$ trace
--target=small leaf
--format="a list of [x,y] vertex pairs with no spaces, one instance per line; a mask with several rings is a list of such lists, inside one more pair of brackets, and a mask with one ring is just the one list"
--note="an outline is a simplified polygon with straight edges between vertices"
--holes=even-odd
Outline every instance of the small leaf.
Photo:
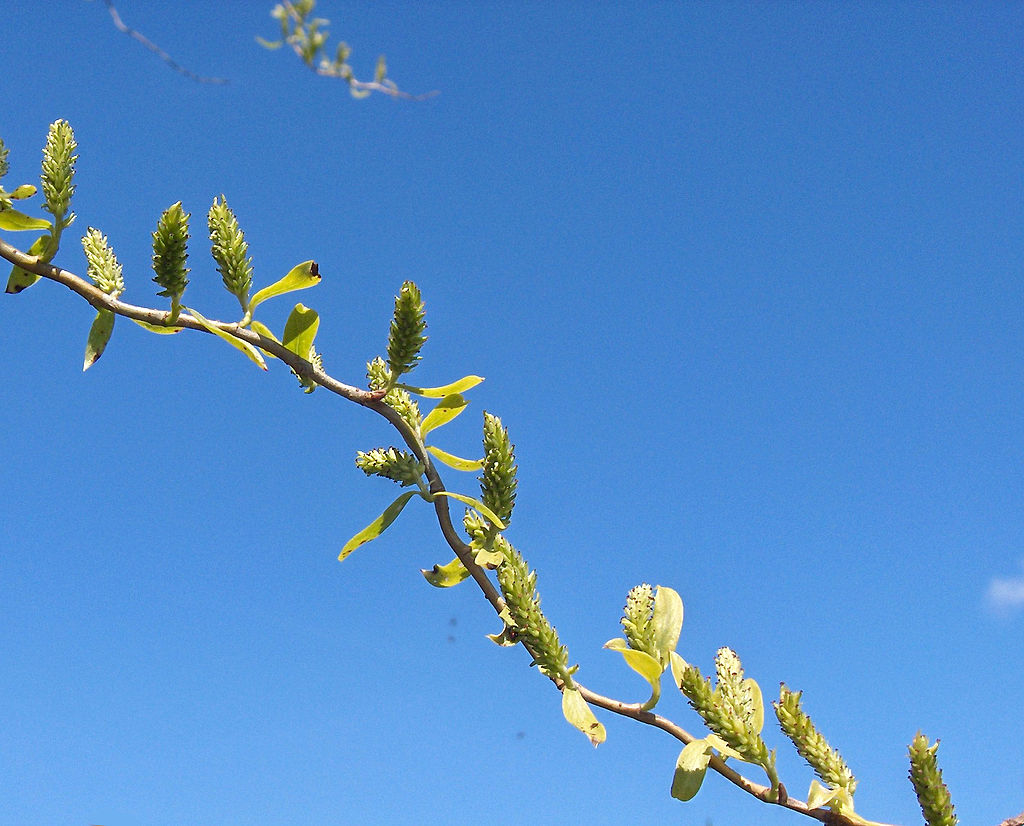
[[298,303],[293,309],[286,323],[282,341],[283,346],[303,359],[309,360],[314,341],[319,325],[319,316],[315,311]]
[[683,801],[690,801],[698,792],[704,779],[711,756],[711,751],[706,741],[702,740],[695,740],[684,747],[677,760],[671,788],[671,797]]
[[257,305],[270,298],[290,292],[309,288],[319,283],[321,279],[317,263],[311,260],[295,266],[281,279],[273,284],[258,291],[250,300],[250,310],[254,310]]
[[[512,647],[518,645],[519,638],[511,624],[506,624],[504,628],[500,634],[490,634],[486,635],[490,640],[501,647]],[[508,623],[512,622],[509,618]]]
[[444,386],[427,388],[410,386],[405,384],[399,384],[398,386],[413,394],[428,398],[442,398],[447,395],[466,392],[485,380],[481,377],[473,375],[468,375],[457,381]]
[[673,650],[669,652],[669,660],[674,682],[677,688],[680,686],[684,672],[689,664],[676,652]]
[[661,664],[655,659],[645,652],[629,648],[625,640],[617,637],[605,643],[603,647],[622,654],[627,664],[654,687],[658,685],[663,671]]
[[811,781],[807,799],[807,804],[810,809],[823,807],[829,804],[835,797],[835,790],[829,788],[823,785],[816,779]]
[[628,644],[625,639],[617,638],[606,642],[604,647],[622,654],[627,664],[631,668],[648,682],[652,690],[651,700],[644,704],[644,710],[649,710],[654,707],[660,697],[661,679],[663,668],[660,662],[645,652],[629,648]]
[[[260,322],[253,320],[249,326],[252,331],[279,344],[281,343],[272,332],[272,331]],[[261,350],[267,357],[276,358],[273,354],[261,348]]]
[[502,552],[494,550],[482,549],[478,549],[475,554],[474,559],[475,563],[481,567],[492,569],[497,568],[501,563],[505,561],[505,557]]
[[19,200],[29,198],[36,194],[37,190],[35,186],[28,184],[24,184],[17,187],[13,192],[9,193],[9,197],[13,200]]
[[185,328],[176,326],[170,326],[156,325],[135,319],[130,319],[135,323],[141,327],[154,333],[164,335],[175,334],[180,332]]
[[259,351],[250,344],[225,332],[208,320],[195,310],[190,308],[185,308],[204,328],[227,342],[232,346],[241,351],[262,369],[267,370],[266,364]]
[[427,446],[425,449],[442,462],[452,468],[463,471],[475,471],[481,469],[483,464],[482,460],[469,460],[458,457],[448,453],[434,446]]
[[[40,276],[30,272],[16,265],[12,270],[6,286],[6,294],[16,294],[31,286],[40,280]],[[46,234],[36,239],[27,251],[28,255],[39,257],[43,256],[43,260],[48,260],[45,254],[52,239],[50,235]]]
[[684,612],[682,600],[677,592],[670,588],[659,585],[656,592],[652,620],[655,645],[663,659],[667,659],[667,653],[675,650],[680,634]]
[[453,498],[476,509],[500,530],[504,530],[506,526],[493,512],[479,501],[471,497],[464,495],[448,491],[439,491],[432,494],[434,497],[439,495]]
[[760,735],[763,729],[764,723],[764,709],[763,696],[760,688],[757,682],[752,678],[745,678],[741,684],[742,690],[750,696],[753,704],[753,708],[750,720],[750,727],[753,733]]
[[468,569],[464,566],[459,558],[455,557],[452,561],[443,566],[435,564],[431,570],[421,569],[421,573],[430,584],[439,588],[451,587],[460,583],[470,576]]
[[88,336],[83,367],[83,372],[93,365],[102,355],[113,331],[116,316],[113,312],[106,310],[99,310],[97,315],[92,325]]
[[597,719],[592,710],[577,689],[565,687],[562,692],[562,706],[563,714],[568,722],[586,735],[592,744],[596,747],[606,740],[606,731],[604,727]]
[[716,734],[712,733],[707,735],[704,739],[721,755],[723,759],[730,758],[738,760],[744,760],[743,756],[737,751],[730,746]]
[[279,48],[283,45],[283,41],[269,41],[262,38],[263,37],[256,36],[255,38],[259,45],[269,50],[275,50]]
[[399,515],[412,496],[417,495],[419,491],[410,491],[401,495],[376,519],[346,543],[338,557],[339,561],[343,560],[354,550],[363,544],[380,536]]
[[460,394],[452,394],[444,397],[426,417],[420,428],[420,434],[423,438],[431,431],[453,420],[464,411],[468,403]]
[[0,210],[0,229],[10,231],[28,231],[26,230],[52,229],[52,223],[44,219],[33,218],[13,209],[7,209],[5,210]]

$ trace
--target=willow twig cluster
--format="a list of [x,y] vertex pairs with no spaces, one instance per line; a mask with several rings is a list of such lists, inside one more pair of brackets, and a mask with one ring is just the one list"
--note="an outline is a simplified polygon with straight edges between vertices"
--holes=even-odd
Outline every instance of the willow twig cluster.
[[[14,206],[35,196],[37,188],[26,184],[9,191],[0,186],[0,232],[41,232],[25,251],[0,238],[0,256],[13,265],[6,292],[16,294],[44,278],[67,286],[95,308],[98,316],[87,338],[85,369],[96,363],[111,339],[116,317],[126,317],[150,333],[175,334],[187,330],[206,332],[234,347],[265,371],[268,358],[284,361],[307,393],[322,388],[380,414],[391,424],[404,446],[371,446],[357,454],[355,464],[364,474],[395,483],[404,491],[340,549],[339,560],[379,537],[414,499],[433,505],[441,532],[456,557],[422,572],[433,587],[450,588],[472,578],[497,614],[502,627],[489,637],[500,646],[526,648],[532,662],[560,693],[564,717],[597,747],[608,735],[593,709],[602,709],[665,731],[684,744],[673,770],[664,777],[672,795],[685,802],[697,794],[709,769],[766,804],[778,805],[823,822],[848,826],[873,824],[854,811],[855,776],[803,709],[800,694],[783,686],[774,708],[782,732],[815,773],[805,802],[791,796],[776,772],[775,753],[763,738],[765,715],[761,689],[732,649],[723,646],[714,657],[715,684],[677,651],[684,615],[682,598],[671,587],[640,584],[627,593],[621,624],[624,636],[606,642],[651,688],[647,701],[629,703],[605,697],[583,686],[576,677],[579,670],[542,607],[536,571],[506,537],[518,493],[516,450],[500,417],[483,412],[481,454],[464,458],[437,444],[442,428],[468,409],[466,394],[484,379],[470,374],[442,386],[424,387],[407,383],[422,361],[427,327],[424,300],[416,284],[407,280],[398,291],[383,353],[368,360],[366,389],[338,381],[323,370],[323,358],[315,344],[320,322],[315,309],[296,303],[279,336],[256,317],[263,302],[320,284],[320,267],[315,261],[302,261],[281,278],[253,293],[255,270],[242,229],[222,194],[215,197],[207,215],[211,257],[226,290],[237,298],[242,316],[232,323],[210,319],[182,303],[188,284],[189,217],[180,202],[170,205],[158,219],[153,235],[153,280],[170,306],[165,311],[122,302],[127,283],[107,236],[90,227],[82,239],[90,282],[51,263],[59,248],[61,234],[75,218],[70,209],[76,160],[74,136],[68,123],[59,120],[49,130],[40,177],[46,218],[34,218]],[[955,826],[957,820],[936,760],[937,744],[918,734],[910,746],[910,776],[928,826]],[[653,710],[661,700],[665,673],[707,726],[709,733],[699,738]],[[448,488],[439,473],[439,465],[476,477],[477,489],[469,493]],[[768,782],[762,785],[738,773],[736,762],[760,767]],[[461,536],[453,524],[449,509],[453,500],[463,507]],[[0,180],[7,171],[7,150],[0,140]]]

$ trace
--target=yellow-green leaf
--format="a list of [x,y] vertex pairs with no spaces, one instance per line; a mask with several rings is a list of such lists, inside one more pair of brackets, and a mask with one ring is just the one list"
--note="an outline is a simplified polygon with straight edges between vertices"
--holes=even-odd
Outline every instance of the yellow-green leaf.
[[[252,331],[279,344],[281,343],[272,332],[270,329],[260,322],[253,320],[249,326]],[[278,358],[268,351],[260,349],[267,356],[271,358]]]
[[759,735],[763,729],[764,721],[764,708],[762,692],[757,682],[752,678],[747,677],[742,683],[742,690],[749,694],[753,703],[753,709],[750,723],[752,731]]
[[410,386],[405,384],[399,384],[398,386],[413,394],[429,398],[442,398],[450,394],[463,393],[483,382],[484,378],[474,375],[468,375],[457,381],[444,386],[427,388]]
[[835,790],[822,785],[818,780],[814,779],[811,783],[807,798],[807,806],[812,809],[822,807],[828,804],[834,799],[836,794]]
[[293,309],[286,323],[282,342],[283,346],[303,359],[309,360],[311,351],[319,325],[319,316],[315,311],[298,303]]
[[504,555],[499,551],[484,549],[476,549],[474,560],[478,566],[493,569],[498,567],[505,559]]
[[431,431],[451,421],[464,411],[468,403],[460,394],[455,393],[445,396],[430,412],[424,419],[420,428],[420,434],[423,438]]
[[395,520],[412,496],[416,495],[419,491],[410,491],[401,495],[376,519],[346,543],[338,557],[339,561],[344,560],[350,553],[361,545],[380,536],[387,527]]
[[677,592],[670,588],[659,585],[657,588],[652,618],[655,645],[662,659],[667,660],[667,652],[675,650],[680,635],[684,612],[682,600]]
[[679,687],[685,670],[688,664],[678,653],[673,650],[669,652],[669,660],[675,686]]
[[257,305],[270,298],[280,295],[314,286],[320,282],[321,278],[316,261],[310,260],[295,266],[281,279],[273,284],[258,291],[250,301],[250,311],[254,310]]
[[266,364],[259,351],[249,343],[235,337],[222,330],[195,310],[190,308],[185,308],[204,328],[242,352],[263,370],[267,370]]
[[116,315],[108,310],[99,310],[89,331],[83,366],[83,372],[89,369],[102,355],[113,331]]
[[683,801],[690,801],[698,792],[704,779],[711,756],[711,750],[706,740],[696,740],[686,745],[678,756],[671,788],[671,797]]
[[468,496],[448,491],[433,492],[432,496],[437,496],[439,495],[453,498],[476,509],[500,530],[505,530],[506,526],[491,510],[478,500]]
[[[30,272],[18,266],[14,266],[9,277],[6,287],[6,294],[16,294],[33,285],[39,280],[40,276]],[[26,252],[31,256],[40,257],[44,260],[48,260],[48,249],[52,239],[48,233],[36,239]]]
[[431,570],[421,569],[421,573],[430,584],[439,588],[451,587],[460,583],[470,576],[468,569],[464,566],[459,558],[455,557],[452,561],[445,565],[434,565]]
[[564,717],[568,722],[586,735],[592,744],[596,747],[606,739],[606,731],[604,726],[597,720],[595,715],[578,690],[574,688],[564,687],[562,693],[562,708]]
[[52,223],[45,219],[33,218],[17,210],[11,209],[0,210],[0,229],[8,231],[21,231],[45,229],[52,229]]
[[427,446],[426,449],[434,456],[442,462],[452,468],[463,471],[476,471],[481,469],[483,465],[482,460],[473,460],[463,459],[448,453],[434,446]]
[[644,710],[648,710],[654,707],[660,697],[661,678],[663,668],[660,662],[645,652],[630,648],[625,640],[621,638],[616,638],[605,643],[604,648],[622,653],[627,665],[631,668],[648,682],[652,690],[651,698],[644,705]]
[[177,326],[169,326],[150,324],[150,323],[135,319],[131,319],[134,323],[147,330],[154,333],[164,335],[175,334],[180,332],[185,328]]

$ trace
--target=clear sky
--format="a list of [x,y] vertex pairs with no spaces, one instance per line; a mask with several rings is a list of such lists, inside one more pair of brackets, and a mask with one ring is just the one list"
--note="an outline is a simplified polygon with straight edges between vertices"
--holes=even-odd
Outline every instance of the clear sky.
[[[904,751],[918,728],[942,740],[939,757],[964,823],[992,825],[1024,808],[1024,129],[1024,7],[1019,3],[321,2],[319,10],[354,48],[356,74],[369,75],[381,51],[401,88],[441,94],[423,102],[351,99],[341,83],[313,76],[290,53],[261,50],[253,38],[275,34],[269,2],[120,3],[121,16],[197,73],[230,78],[223,87],[189,82],[114,28],[101,3],[72,0],[4,8],[1,132],[11,151],[10,185],[35,180],[48,123],[66,117],[79,139],[77,216],[57,263],[84,273],[77,237],[91,225],[107,234],[125,268],[128,302],[162,306],[149,271],[150,235],[162,210],[179,199],[194,218],[188,302],[212,318],[238,315],[203,245],[206,209],[223,192],[246,233],[260,286],[314,257],[325,279],[299,299],[319,310],[326,369],[341,380],[361,384],[366,361],[384,350],[393,295],[406,278],[423,288],[431,337],[415,377],[426,385],[480,373],[470,412],[441,432],[451,453],[478,452],[481,410],[501,415],[519,449],[520,497],[509,537],[539,571],[539,589],[585,686],[630,702],[645,699],[644,683],[600,645],[616,635],[626,590],[643,581],[675,587],[687,606],[679,653],[709,672],[717,647],[731,645],[770,698],[781,680],[804,693],[805,706],[859,776],[858,811],[870,819],[919,824]],[[103,360],[83,376],[80,366],[91,309],[57,284],[0,299],[0,732],[0,823],[21,826],[567,823],[793,824],[802,818],[755,803],[716,777],[687,805],[668,796],[678,743],[661,732],[603,714],[609,741],[596,751],[561,719],[558,695],[519,649],[500,650],[485,638],[499,623],[470,583],[446,592],[427,587],[417,570],[451,558],[424,503],[414,503],[383,538],[337,563],[341,544],[382,510],[397,490],[353,467],[355,451],[395,442],[383,420],[322,390],[307,397],[278,362],[266,374],[209,336],[154,337],[121,320]],[[804,798],[811,773],[770,728],[787,788]],[[702,725],[667,683],[660,711],[697,733]],[[279,329],[293,301],[268,303],[266,321]],[[448,486],[471,494],[474,478],[447,472]]]

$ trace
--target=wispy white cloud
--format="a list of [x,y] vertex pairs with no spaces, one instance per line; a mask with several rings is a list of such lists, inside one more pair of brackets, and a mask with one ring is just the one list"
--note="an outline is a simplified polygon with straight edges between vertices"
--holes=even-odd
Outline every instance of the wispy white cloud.
[[1020,576],[1005,578],[993,578],[989,584],[986,597],[989,606],[997,612],[1003,614],[1015,613],[1024,609],[1024,573]]

